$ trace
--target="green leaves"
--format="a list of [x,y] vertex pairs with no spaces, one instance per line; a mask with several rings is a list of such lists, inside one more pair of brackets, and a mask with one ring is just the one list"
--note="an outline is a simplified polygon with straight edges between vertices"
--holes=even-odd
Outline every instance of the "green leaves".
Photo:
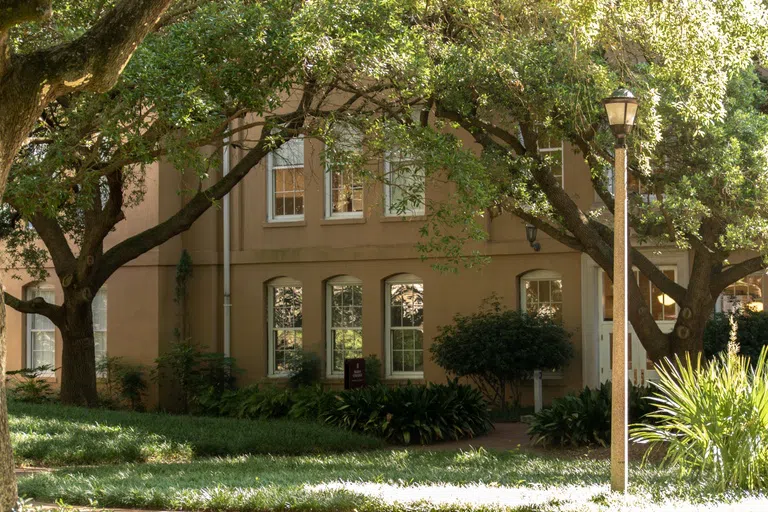
[[631,431],[632,439],[655,446],[664,444],[668,450],[662,462],[677,469],[681,475],[710,480],[720,491],[735,487],[751,490],[763,489],[768,481],[768,444],[765,439],[765,433],[768,428],[768,374],[765,369],[768,350],[764,347],[752,365],[748,358],[732,352],[721,354],[710,363],[702,363],[700,356],[694,364],[688,356],[685,360],[666,361],[657,367],[659,378],[654,394],[650,399],[659,409],[649,415],[655,421],[656,425],[635,425]]

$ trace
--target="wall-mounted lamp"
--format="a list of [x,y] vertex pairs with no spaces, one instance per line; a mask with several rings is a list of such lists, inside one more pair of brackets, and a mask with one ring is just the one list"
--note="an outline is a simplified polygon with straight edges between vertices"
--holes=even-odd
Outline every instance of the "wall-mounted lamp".
[[537,227],[531,224],[526,224],[526,236],[527,240],[532,248],[536,251],[540,251],[541,247],[540,243],[536,242],[537,232]]

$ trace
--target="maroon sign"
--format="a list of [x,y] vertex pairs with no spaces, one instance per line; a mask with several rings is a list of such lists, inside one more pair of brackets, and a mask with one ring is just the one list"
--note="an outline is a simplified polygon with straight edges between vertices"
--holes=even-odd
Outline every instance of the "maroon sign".
[[361,358],[354,358],[350,359],[345,359],[344,364],[344,389],[349,389],[365,387],[366,385],[365,370],[365,359]]

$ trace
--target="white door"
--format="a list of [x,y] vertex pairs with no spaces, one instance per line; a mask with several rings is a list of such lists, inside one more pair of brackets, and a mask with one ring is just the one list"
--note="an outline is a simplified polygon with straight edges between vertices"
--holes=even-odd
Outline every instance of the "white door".
[[[612,318],[613,296],[612,283],[605,272],[600,272],[599,285],[598,289],[600,309],[599,346],[600,376],[601,383],[610,380],[612,363],[611,355],[613,343],[613,323]],[[663,332],[670,332],[674,327],[677,311],[677,304],[668,296],[664,294],[644,276],[634,269],[634,275],[657,323]],[[629,348],[628,353],[628,363],[630,380],[636,385],[645,385],[648,380],[655,380],[659,377],[654,369],[654,362],[648,359],[646,352],[630,323],[628,327]],[[677,281],[677,274],[676,267],[659,267],[667,276]]]

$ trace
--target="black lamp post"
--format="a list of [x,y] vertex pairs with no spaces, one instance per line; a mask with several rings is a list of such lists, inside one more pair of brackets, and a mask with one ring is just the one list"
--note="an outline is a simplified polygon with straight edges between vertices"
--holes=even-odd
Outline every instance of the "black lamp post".
[[628,481],[628,413],[627,409],[628,397],[627,381],[628,327],[628,312],[627,308],[629,263],[628,259],[627,192],[626,188],[627,178],[626,172],[627,162],[625,139],[631,132],[634,125],[638,106],[638,101],[631,92],[623,88],[619,88],[603,101],[611,129],[616,137],[615,152],[615,170],[613,296],[613,320],[612,367],[611,372],[612,388],[611,441],[611,487],[613,491],[625,492]]
[[526,224],[526,236],[527,240],[532,248],[537,252],[541,249],[540,243],[536,242],[537,232],[537,227],[531,224]]

